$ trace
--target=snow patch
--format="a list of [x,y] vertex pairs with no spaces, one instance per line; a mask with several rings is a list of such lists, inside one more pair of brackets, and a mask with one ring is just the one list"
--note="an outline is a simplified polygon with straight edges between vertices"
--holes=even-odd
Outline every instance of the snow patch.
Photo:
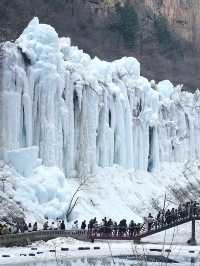
[[23,176],[28,176],[32,175],[33,171],[41,162],[42,161],[38,159],[38,155],[39,151],[38,147],[30,147],[26,148],[23,148],[15,150],[9,151],[7,153],[7,158],[6,162],[15,168],[17,172]]

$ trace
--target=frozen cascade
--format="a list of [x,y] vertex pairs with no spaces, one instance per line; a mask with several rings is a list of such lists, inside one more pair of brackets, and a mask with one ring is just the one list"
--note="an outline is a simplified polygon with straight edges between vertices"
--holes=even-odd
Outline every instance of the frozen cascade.
[[56,32],[51,26],[39,23],[38,19],[34,18],[15,43],[7,42],[1,45],[0,50],[1,77],[0,96],[0,159],[9,160],[8,154],[13,150],[19,150],[30,147],[37,146],[39,151],[39,156],[45,166],[57,166],[64,171],[66,176],[77,176],[81,177],[94,172],[97,166],[105,167],[117,164],[127,168],[133,168],[151,171],[159,166],[160,162],[168,161],[181,162],[187,160],[200,159],[200,93],[197,89],[195,94],[181,91],[182,85],[174,87],[170,81],[150,82],[140,75],[140,63],[135,59],[128,56],[110,63],[96,58],[92,59],[81,50],[71,45],[69,38],[59,38]]

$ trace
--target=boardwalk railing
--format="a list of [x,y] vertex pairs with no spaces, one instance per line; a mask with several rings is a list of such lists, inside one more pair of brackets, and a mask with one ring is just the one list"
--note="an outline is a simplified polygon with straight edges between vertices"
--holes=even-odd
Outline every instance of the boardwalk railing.
[[71,237],[80,240],[89,240],[88,237],[88,232],[85,230],[43,230],[39,231],[27,232],[23,233],[11,234],[0,235],[0,246],[12,246],[19,245],[17,246],[31,244],[32,242],[42,240],[46,241],[59,237]]
[[105,240],[103,239],[118,240],[132,240],[138,242],[143,238],[166,230],[189,222],[192,222],[191,238],[188,243],[192,244],[196,244],[195,233],[195,221],[200,219],[200,213],[186,213],[171,219],[170,223],[163,222],[157,223],[159,222],[154,222],[149,229],[145,229],[145,227],[140,228],[140,230],[136,230],[131,232],[128,229],[120,231],[120,226],[118,229],[111,227],[104,227],[104,226],[93,228],[90,230],[45,230],[37,231],[22,233],[12,234],[0,235],[0,246],[10,246],[19,245],[17,246],[31,244],[32,242],[42,240],[47,241],[54,238],[61,237],[71,237],[80,240],[89,241],[93,241],[96,239]]
[[142,229],[137,232],[137,230],[134,232],[130,233],[130,230],[125,230],[125,232],[120,234],[118,229],[117,233],[111,228],[110,232],[104,234],[104,230],[98,230],[98,228],[89,232],[89,238],[94,240],[97,239],[101,240],[99,239],[122,240],[133,240],[136,242],[140,242],[141,239],[155,234],[169,229],[189,222],[192,222],[191,235],[191,239],[187,240],[189,244],[194,245],[196,244],[195,233],[195,221],[200,220],[200,214],[196,215],[197,214],[189,214],[191,215],[186,215],[181,217],[177,217],[176,219],[171,221],[170,223],[160,223],[156,222],[152,224],[151,229],[145,229],[142,225]]

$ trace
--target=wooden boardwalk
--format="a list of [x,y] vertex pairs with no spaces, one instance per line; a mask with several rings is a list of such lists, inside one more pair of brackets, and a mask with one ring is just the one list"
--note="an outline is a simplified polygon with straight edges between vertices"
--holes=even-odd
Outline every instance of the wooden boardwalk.
[[0,235],[0,247],[7,246],[5,247],[12,246],[21,246],[25,245],[30,244],[35,241],[43,240],[44,241],[48,241],[48,240],[60,237],[71,237],[80,240],[84,241],[105,240],[132,240],[139,243],[141,239],[145,237],[150,236],[177,226],[190,222],[192,223],[191,235],[190,244],[194,245],[196,244],[195,233],[195,221],[200,219],[200,215],[192,215],[179,218],[175,220],[175,221],[169,224],[162,224],[154,225],[151,230],[141,230],[140,233],[131,236],[127,233],[122,235],[112,233],[98,233],[98,227],[96,231],[80,230],[43,230],[39,231],[22,233],[12,234]]
[[88,234],[87,230],[42,230],[38,231],[29,232],[13,234],[0,235],[0,247],[23,246],[30,244],[35,241],[41,241],[39,240],[47,241],[55,238],[62,237],[71,237],[76,239],[85,241],[89,241]]
[[196,215],[192,214],[191,215],[187,215],[181,218],[179,217],[175,220],[169,224],[164,223],[158,224],[154,224],[151,229],[152,230],[142,230],[137,234],[136,234],[131,237],[128,233],[123,235],[116,235],[112,233],[110,234],[91,233],[89,237],[91,239],[96,240],[94,239],[104,240],[108,239],[113,240],[132,240],[139,243],[141,239],[155,234],[161,232],[168,230],[168,229],[176,227],[186,223],[191,222],[191,237],[188,241],[187,243],[192,245],[196,245],[195,230],[195,221],[196,221],[200,220],[200,214]]

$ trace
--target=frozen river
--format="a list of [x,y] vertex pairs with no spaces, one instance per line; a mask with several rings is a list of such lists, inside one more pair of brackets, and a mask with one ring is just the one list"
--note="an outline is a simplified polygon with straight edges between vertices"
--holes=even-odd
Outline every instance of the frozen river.
[[[185,241],[179,237],[179,243],[178,239],[174,239],[174,243],[170,242],[171,236],[170,231],[165,243],[157,241],[163,239],[161,236],[151,238],[151,242],[155,241],[157,243],[142,243],[138,245],[133,243],[132,241],[95,241],[95,243],[84,242],[69,238],[59,238],[46,242],[42,241],[36,242],[31,245],[26,247],[0,248],[0,265],[7,266],[56,266],[60,265],[69,266],[105,266],[153,266],[160,266],[175,265],[188,266],[193,265],[195,266],[200,265],[200,246],[189,246],[185,244]],[[181,231],[182,237],[184,236],[183,231]],[[184,238],[188,239],[188,235]]]
[[7,266],[11,266],[15,265],[20,266],[57,266],[61,265],[66,266],[118,266],[159,266],[176,265],[187,266],[193,265],[195,266],[199,265],[200,260],[197,257],[195,261],[193,258],[189,257],[188,258],[183,260],[179,258],[179,262],[176,262],[166,258],[162,257],[161,256],[156,258],[155,256],[143,257],[138,257],[137,261],[135,257],[129,256],[123,256],[119,257],[104,257],[100,258],[88,257],[68,259],[61,260],[59,259],[53,261],[43,262],[36,262],[12,264],[6,264]]

